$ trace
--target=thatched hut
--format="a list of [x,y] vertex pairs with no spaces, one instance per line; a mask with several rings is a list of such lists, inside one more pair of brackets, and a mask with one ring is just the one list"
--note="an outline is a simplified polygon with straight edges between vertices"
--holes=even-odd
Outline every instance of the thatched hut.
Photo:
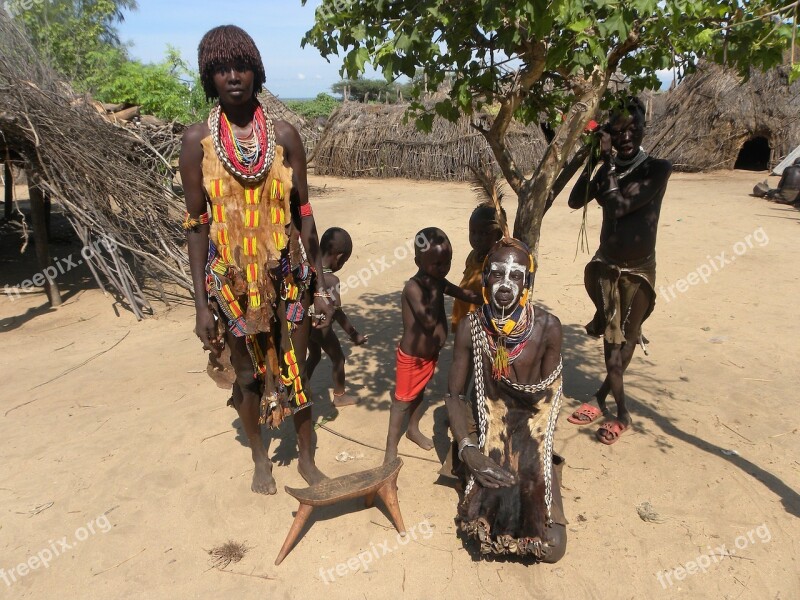
[[645,147],[655,155],[672,161],[677,170],[690,171],[703,171],[717,169],[731,169],[766,170],[776,164],[800,143],[800,81],[788,84],[789,67],[784,65],[766,72],[754,71],[746,82],[734,72],[714,64],[702,63],[698,69],[667,95],[667,106],[653,134],[645,138]]
[[[462,181],[472,179],[469,165],[492,164],[494,160],[490,148],[481,134],[470,125],[471,119],[464,116],[455,123],[436,117],[430,134],[417,131],[412,120],[404,121],[407,104],[393,104],[387,105],[346,102],[332,115],[316,148],[314,164],[316,174],[349,177],[373,177],[377,178],[400,177],[415,179],[450,180]],[[513,122],[507,134],[508,144],[517,162],[526,170],[532,169],[542,157],[547,146],[545,136],[537,125],[523,126]]]
[[647,90],[639,94],[639,98],[645,106],[647,124],[658,124],[663,117],[666,109],[668,97],[668,92],[662,91]]
[[271,118],[285,120],[295,127],[299,133],[304,144],[307,156],[311,157],[317,141],[319,137],[319,133],[318,129],[307,122],[305,118],[293,111],[277,97],[271,93],[268,89],[264,88],[258,97],[266,112]]

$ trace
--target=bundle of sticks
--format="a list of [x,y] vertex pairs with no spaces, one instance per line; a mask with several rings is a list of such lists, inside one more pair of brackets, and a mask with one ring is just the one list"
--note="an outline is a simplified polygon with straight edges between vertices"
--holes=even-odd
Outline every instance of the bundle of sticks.
[[174,160],[181,139],[170,123],[129,127],[113,123],[100,115],[87,98],[79,96],[42,60],[25,35],[6,14],[0,11],[0,149],[9,148],[22,158],[25,168],[42,192],[60,205],[85,247],[102,248],[87,261],[101,288],[111,287],[140,319],[150,307],[139,285],[144,276],[154,278],[160,290],[167,281],[190,294],[192,289],[182,229],[183,203],[173,190]]

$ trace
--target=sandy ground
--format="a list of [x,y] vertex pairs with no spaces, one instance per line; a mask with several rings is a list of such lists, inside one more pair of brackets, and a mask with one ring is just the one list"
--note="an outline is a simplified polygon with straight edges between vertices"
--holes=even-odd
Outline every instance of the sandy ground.
[[[0,478],[0,596],[14,598],[260,598],[493,598],[799,598],[797,540],[800,536],[800,418],[798,414],[798,326],[792,303],[800,273],[799,212],[746,195],[761,174],[720,172],[703,175],[674,175],[664,203],[658,245],[659,304],[644,330],[651,341],[649,357],[637,351],[625,382],[636,424],[615,446],[605,447],[594,439],[595,426],[575,427],[565,417],[598,387],[603,367],[600,342],[585,337],[582,327],[593,313],[581,281],[587,253],[575,253],[582,213],[567,209],[563,195],[545,220],[535,298],[564,323],[565,399],[555,448],[567,458],[563,491],[570,538],[566,557],[555,566],[479,561],[455,535],[456,492],[437,476],[436,452],[424,453],[404,439],[399,450],[409,454],[399,478],[399,499],[406,526],[415,531],[401,544],[383,511],[353,502],[316,512],[299,543],[280,567],[272,566],[297,506],[282,486],[301,486],[291,425],[268,436],[280,492],[268,498],[250,493],[251,463],[239,422],[224,393],[204,374],[205,359],[194,334],[192,305],[154,303],[156,316],[142,322],[94,286],[84,265],[59,278],[67,303],[49,311],[42,292],[0,297],[2,474]],[[347,345],[349,384],[362,404],[336,412],[331,405],[330,363],[325,358],[314,378],[315,412],[332,430],[377,448],[384,444],[394,369],[394,348],[400,332],[399,292],[414,270],[407,241],[423,226],[438,225],[450,235],[456,252],[451,278],[457,281],[468,249],[466,225],[474,200],[466,185],[402,181],[354,181],[315,177],[312,183],[329,189],[313,201],[319,226],[345,226],[357,245],[341,276],[364,277],[344,297],[348,314],[371,341],[363,348]],[[373,467],[382,453],[319,429],[317,463],[331,477]],[[435,432],[438,454],[447,446],[443,397],[451,353],[446,351],[430,386],[423,430]],[[3,229],[0,286],[15,285],[37,271],[31,248],[20,258],[16,238]],[[230,540],[251,547],[242,560],[223,571],[211,568],[207,551]],[[54,257],[79,253],[65,226],[55,232]],[[591,251],[597,244],[600,209],[587,210]],[[658,522],[642,520],[636,508],[649,501]],[[33,557],[29,574],[17,566]]]

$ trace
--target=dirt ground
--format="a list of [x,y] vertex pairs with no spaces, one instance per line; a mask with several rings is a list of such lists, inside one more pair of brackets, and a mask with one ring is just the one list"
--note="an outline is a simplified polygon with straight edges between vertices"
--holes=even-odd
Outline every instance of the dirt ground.
[[[658,303],[645,328],[650,356],[637,351],[625,381],[635,425],[612,447],[601,445],[594,437],[596,426],[571,426],[565,418],[599,386],[603,369],[601,343],[583,334],[593,311],[582,284],[587,252],[577,251],[581,212],[568,210],[564,194],[545,219],[534,299],[560,318],[564,326],[565,400],[556,436],[556,450],[567,458],[563,491],[569,539],[566,557],[559,564],[526,566],[513,561],[481,561],[455,534],[456,491],[438,475],[437,457],[447,446],[443,397],[451,356],[445,351],[429,391],[423,431],[434,432],[438,450],[426,454],[404,439],[399,451],[409,454],[399,477],[399,504],[410,536],[400,541],[381,507],[365,509],[356,501],[316,511],[295,549],[279,567],[272,566],[297,506],[282,486],[302,487],[291,424],[267,435],[280,493],[267,498],[250,492],[251,462],[241,426],[225,395],[205,374],[205,358],[193,332],[193,306],[187,302],[153,303],[156,315],[141,322],[95,286],[84,264],[59,277],[66,304],[49,310],[41,288],[16,295],[6,293],[37,272],[32,247],[21,257],[15,229],[5,226],[0,242],[0,300],[1,366],[0,597],[27,598],[381,598],[790,598],[800,597],[797,557],[800,532],[800,417],[798,413],[798,327],[792,303],[800,276],[800,212],[746,195],[763,174],[719,172],[700,175],[674,174],[664,202],[658,244]],[[325,358],[314,378],[315,414],[329,429],[318,429],[318,465],[332,477],[378,465],[385,439],[400,322],[399,299],[403,283],[415,270],[408,251],[413,234],[423,226],[438,225],[449,234],[456,250],[450,280],[458,281],[468,249],[466,224],[474,199],[467,185],[389,180],[354,181],[312,176],[311,183],[327,189],[313,200],[318,227],[343,226],[351,232],[356,248],[341,278],[356,277],[343,299],[352,321],[371,338],[365,347],[346,345],[348,383],[362,403],[336,412],[331,405],[330,363]],[[245,557],[221,570],[212,567],[208,551],[230,540],[247,545]],[[66,224],[54,217],[53,257],[80,256]],[[596,249],[601,210],[593,204],[587,213],[590,250]]]

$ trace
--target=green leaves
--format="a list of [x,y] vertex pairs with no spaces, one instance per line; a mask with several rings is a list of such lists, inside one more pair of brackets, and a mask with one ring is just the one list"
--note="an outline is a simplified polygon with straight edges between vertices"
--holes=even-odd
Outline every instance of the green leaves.
[[431,113],[422,113],[417,116],[415,120],[415,125],[418,130],[429,133],[432,129],[432,126],[435,115]]
[[89,75],[86,58],[90,53],[109,48],[123,49],[115,25],[122,20],[124,10],[135,10],[137,6],[135,0],[8,0],[7,7],[26,28],[34,45],[65,78],[79,80]]
[[325,93],[319,93],[314,100],[290,100],[284,101],[288,108],[307,119],[316,119],[322,117],[329,117],[333,111],[341,105],[340,101]]
[[347,74],[347,76],[354,79],[359,77],[359,76],[364,70],[364,66],[370,57],[369,51],[364,47],[359,47],[352,50],[344,57],[342,70]]
[[593,20],[587,17],[576,21],[567,23],[566,26],[567,30],[572,31],[577,33],[581,33],[590,28],[593,24]]
[[176,49],[168,47],[166,60],[155,64],[146,64],[127,58],[120,49],[108,48],[95,51],[84,57],[91,76],[75,82],[78,89],[91,93],[99,101],[112,103],[127,103],[141,106],[143,114],[151,114],[168,121],[175,120],[185,123],[200,121],[206,117],[211,105],[206,100],[197,74],[187,69],[184,61]]
[[711,45],[713,41],[715,36],[715,32],[711,29],[703,29],[695,36],[694,41],[697,46],[702,48]]
[[11,9],[18,3],[24,10],[15,13],[17,19],[23,23],[34,45],[64,77],[70,80],[79,91],[91,93],[99,101],[114,103],[124,102],[141,106],[143,112],[167,120],[176,119],[185,123],[202,120],[207,116],[210,106],[205,97],[196,73],[189,70],[186,63],[175,48],[167,47],[165,59],[157,64],[144,64],[129,58],[125,48],[119,41],[116,24],[121,21],[126,10],[136,10],[136,0],[49,0],[35,1],[11,0]]
[[629,24],[626,22],[624,12],[621,10],[615,10],[604,20],[597,23],[597,31],[601,37],[607,38],[615,36],[619,39],[627,36],[630,28]]
[[789,82],[790,84],[794,82],[800,78],[800,63],[792,65],[789,77]]
[[[399,74],[413,76],[412,101],[407,114],[414,117],[417,128],[429,132],[436,115],[452,121],[478,110],[495,115],[499,104],[515,107],[513,118],[524,123],[549,122],[557,130],[555,143],[563,144],[544,166],[520,165],[520,170],[535,173],[536,185],[523,187],[538,190],[537,205],[541,209],[561,164],[554,156],[568,157],[577,141],[575,133],[591,115],[570,110],[577,103],[607,108],[614,97],[604,86],[611,77],[625,76],[628,87],[623,94],[661,87],[657,71],[673,67],[680,76],[691,70],[700,58],[722,61],[744,73],[752,67],[768,68],[779,63],[791,36],[789,7],[775,13],[776,0],[413,0],[324,0],[312,29],[304,35],[303,44],[312,44],[326,57],[333,53],[345,55],[344,70],[352,77],[361,74],[368,61],[390,81]],[[508,174],[513,170],[507,152],[496,153]],[[422,92],[433,92],[445,80],[450,86],[440,88],[435,102]],[[347,11],[331,12],[329,7],[347,1]],[[495,145],[506,151],[504,139],[494,139]],[[508,181],[519,183],[523,176],[511,174]],[[797,65],[791,69],[791,79],[800,77]],[[562,115],[573,115],[561,122]]]
[[[570,114],[570,108],[584,97],[601,94],[601,107],[608,106],[613,97],[603,86],[610,77],[625,77],[629,94],[660,87],[658,71],[672,68],[680,76],[690,71],[700,58],[722,61],[746,74],[751,67],[769,68],[779,63],[791,35],[788,12],[775,14],[775,0],[458,0],[362,0],[347,2],[347,10],[330,10],[346,0],[323,0],[314,27],[307,32],[302,43],[314,45],[324,57],[334,53],[344,56],[344,71],[351,78],[361,75],[369,62],[390,82],[402,74],[413,78],[410,96],[416,100],[408,110],[419,128],[429,131],[435,115],[451,120],[478,110],[492,112],[503,102],[515,107],[513,118],[524,123],[555,122],[561,114]],[[444,80],[449,83],[432,102],[422,91],[434,92]],[[562,147],[559,154],[567,156],[572,148]],[[538,172],[535,165],[525,165],[525,170]],[[800,77],[795,66],[790,77]]]
[[[351,79],[361,74],[369,62],[390,82],[400,74],[412,77],[418,70],[424,73],[429,89],[444,80],[446,74],[453,76],[448,103],[437,107],[435,112],[451,119],[454,108],[465,114],[500,97],[519,96],[519,118],[535,120],[539,114],[567,110],[573,97],[572,87],[598,67],[610,74],[618,69],[629,78],[633,90],[659,86],[656,71],[679,64],[682,72],[702,57],[721,60],[724,43],[730,65],[742,68],[775,65],[787,44],[790,31],[784,20],[772,21],[766,13],[775,12],[773,0],[534,0],[423,0],[419,2],[364,0],[347,3],[346,10],[332,10],[345,0],[323,0],[314,26],[303,39],[318,48],[324,57],[335,52],[344,55],[344,71]],[[520,80],[513,72],[543,74],[525,80],[526,89],[518,88]],[[414,88],[419,96],[421,79]]]

